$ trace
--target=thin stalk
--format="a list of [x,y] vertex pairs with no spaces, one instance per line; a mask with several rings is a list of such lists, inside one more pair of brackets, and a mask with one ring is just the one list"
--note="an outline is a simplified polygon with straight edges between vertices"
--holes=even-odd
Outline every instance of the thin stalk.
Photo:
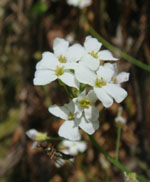
[[88,24],[89,28],[89,32],[101,42],[102,42],[103,45],[110,50],[115,54],[118,55],[118,56],[123,58],[129,62],[144,70],[150,72],[150,65],[145,64],[139,60],[138,60],[131,56],[126,53],[127,52],[122,51],[118,48],[114,46],[104,39],[101,35],[97,33],[93,27]]
[[[128,170],[127,168],[114,158],[113,158],[103,149],[104,148],[100,146],[98,142],[97,142],[93,136],[89,136],[90,138],[90,139],[97,149],[102,153],[103,153],[106,158],[114,165],[122,171],[127,173],[128,174],[132,172],[133,171]],[[138,175],[137,174],[137,179],[141,182],[150,182],[150,180],[147,179],[142,176]]]
[[119,147],[120,141],[121,131],[122,127],[120,123],[118,126],[117,132],[117,136],[116,149],[116,159],[118,162],[119,152]]

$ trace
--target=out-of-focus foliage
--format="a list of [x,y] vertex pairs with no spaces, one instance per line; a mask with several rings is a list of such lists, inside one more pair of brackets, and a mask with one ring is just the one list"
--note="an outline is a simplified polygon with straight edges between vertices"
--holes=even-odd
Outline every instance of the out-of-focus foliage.
[[[29,181],[52,182],[84,182],[97,182],[104,181],[118,182],[123,181],[123,174],[110,164],[106,165],[106,160],[92,145],[87,135],[83,134],[83,138],[88,142],[88,150],[84,153],[76,157],[75,163],[67,165],[60,169],[56,169],[50,160],[40,151],[31,149],[32,142],[25,137],[25,131],[31,128],[35,128],[40,131],[46,132],[51,136],[57,136],[57,131],[62,121],[53,117],[48,113],[47,109],[50,104],[57,104],[62,105],[68,101],[66,94],[63,88],[58,86],[56,81],[49,86],[39,87],[34,87],[32,81],[36,63],[41,57],[42,51],[52,50],[52,45],[54,37],[67,37],[67,35],[74,35],[74,42],[78,42],[83,43],[85,36],[88,35],[88,28],[84,18],[86,16],[91,25],[106,39],[113,44],[146,63],[150,65],[150,18],[149,14],[150,10],[150,4],[148,0],[144,1],[140,0],[128,0],[124,1],[114,0],[110,1],[100,0],[94,0],[91,6],[82,10],[68,5],[65,0],[42,0],[38,1],[32,0],[0,0],[0,102],[0,181],[5,182],[20,182]],[[120,148],[120,161],[126,165],[129,169],[142,174],[150,179],[149,160],[150,162],[150,131],[150,74],[133,66],[122,59],[119,63],[120,70],[131,72],[131,77],[130,82],[124,85],[128,91],[129,96],[122,105],[124,109],[123,113],[127,120],[127,125],[123,127]],[[115,155],[116,136],[117,134],[114,119],[116,117],[119,105],[115,104],[108,110],[103,112],[100,117],[101,125],[100,129],[96,132],[95,137],[100,144],[113,156]]]

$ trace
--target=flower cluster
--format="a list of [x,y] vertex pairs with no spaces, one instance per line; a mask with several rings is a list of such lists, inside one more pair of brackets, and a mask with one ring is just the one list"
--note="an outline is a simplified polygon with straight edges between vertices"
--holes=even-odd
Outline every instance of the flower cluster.
[[59,38],[55,38],[53,45],[53,52],[44,52],[41,60],[37,63],[36,68],[35,76],[33,81],[34,85],[44,85],[52,82],[56,80],[56,79],[60,80],[63,84],[76,89],[78,94],[67,104],[63,106],[59,106],[55,105],[49,107],[49,112],[54,115],[64,120],[64,123],[60,127],[58,132],[59,136],[63,137],[70,140],[80,140],[81,136],[79,131],[79,127],[81,129],[90,135],[94,133],[99,127],[99,111],[96,107],[95,104],[97,100],[101,101],[104,107],[108,108],[113,104],[114,100],[118,103],[122,102],[127,96],[127,92],[121,87],[121,83],[128,81],[129,77],[129,73],[124,72],[118,73],[117,67],[115,62],[119,59],[113,57],[110,51],[106,50],[100,50],[102,45],[97,39],[90,36],[87,36],[84,43],[84,46],[76,43],[76,44],[69,46],[69,42],[63,39]]

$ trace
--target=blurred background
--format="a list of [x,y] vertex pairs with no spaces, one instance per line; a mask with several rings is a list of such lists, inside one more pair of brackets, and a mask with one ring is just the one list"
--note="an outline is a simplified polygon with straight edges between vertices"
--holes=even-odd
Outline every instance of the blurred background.
[[[57,82],[53,82],[52,84],[39,87],[33,85],[33,80],[36,64],[41,58],[42,51],[52,51],[52,45],[54,38],[59,37],[64,38],[72,43],[78,42],[83,44],[85,36],[89,35],[88,27],[85,21],[85,17],[97,32],[110,43],[146,64],[150,64],[150,0],[125,0],[127,1],[115,0],[108,1],[102,0],[93,0],[91,6],[81,9],[68,5],[66,0],[0,0],[0,182],[103,182],[120,182],[124,181],[123,173],[118,169],[109,163],[95,148],[87,136],[83,134],[83,139],[87,142],[88,148],[85,152],[75,157],[75,162],[70,165],[66,165],[59,169],[57,169],[49,158],[40,151],[32,148],[32,141],[27,138],[25,133],[28,129],[33,128],[43,132],[47,132],[50,136],[57,136],[58,129],[62,121],[48,113],[48,107],[52,104],[57,104],[62,105],[69,101],[63,87],[59,86]],[[123,128],[120,146],[120,160],[127,168],[136,172],[150,179],[150,73],[135,66],[124,59],[120,59],[118,65],[120,71],[125,71],[130,72],[130,81],[122,85],[128,92],[128,96],[125,101],[120,105],[123,107],[123,114],[127,121]],[[118,113],[119,104],[114,103],[112,107],[104,111],[100,118],[101,126],[94,136],[99,143],[107,150],[112,157],[115,156],[115,150],[117,131],[114,119]]]

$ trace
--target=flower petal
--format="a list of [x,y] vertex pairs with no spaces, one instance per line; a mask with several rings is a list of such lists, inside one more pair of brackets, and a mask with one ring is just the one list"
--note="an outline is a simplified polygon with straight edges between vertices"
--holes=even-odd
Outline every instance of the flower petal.
[[74,122],[72,121],[65,121],[60,127],[58,132],[59,136],[60,136],[73,141],[78,140],[80,140],[81,136],[79,132],[79,131],[78,127],[74,127]]
[[97,98],[95,93],[94,90],[90,90],[88,93],[88,95],[87,95],[90,100],[93,104],[96,102]]
[[116,77],[117,81],[117,83],[120,83],[118,84],[125,82],[129,80],[130,73],[124,72],[119,73]]
[[56,65],[57,63],[58,65],[58,61],[54,54],[50,52],[45,52],[42,54],[42,58],[41,61],[39,61],[36,65],[36,69],[53,69]]
[[79,125],[80,128],[90,135],[92,135],[99,127],[99,121],[98,120],[91,122],[89,122],[83,117],[82,116],[81,121]]
[[123,101],[126,97],[127,96],[127,92],[122,88],[117,85],[113,84],[106,84],[108,85],[103,87],[106,92],[115,99],[116,102],[119,103]]
[[79,63],[78,67],[76,67],[75,71],[75,75],[77,79],[79,82],[93,86],[95,82],[96,78],[96,74],[92,71],[85,67],[84,65],[80,64]]
[[49,70],[38,70],[35,72],[35,76],[33,80],[33,84],[36,85],[44,85],[50,83],[55,80],[57,79],[57,77],[54,73],[53,71]]
[[85,1],[81,0],[79,6],[81,8],[83,8],[91,5],[92,1],[90,0],[83,0]]
[[101,78],[102,77],[105,81],[109,82],[113,76],[114,74],[114,70],[110,69],[109,67],[101,66],[100,66],[97,72],[98,77]]
[[67,85],[71,87],[73,87],[79,89],[79,83],[76,79],[74,74],[73,73],[69,71],[66,71],[62,74],[64,75],[59,76],[59,79],[63,81],[61,82],[63,82]]
[[61,38],[56,38],[53,43],[53,47],[54,53],[56,56],[65,55],[66,55],[67,50],[69,45],[69,42]]
[[97,108],[93,106],[91,106],[87,109],[84,109],[85,116],[88,121],[93,121],[97,120],[99,116],[99,112]]
[[98,59],[95,58],[88,54],[84,54],[84,56],[82,57],[80,62],[89,68],[89,69],[94,71],[98,69],[100,63]]
[[105,61],[106,60],[117,61],[118,59],[114,57],[113,56],[111,52],[107,50],[102,50],[104,51],[100,51],[98,54],[98,56],[100,60],[104,60]]
[[96,38],[92,38],[91,36],[87,36],[84,43],[84,46],[87,52],[94,51],[94,52],[98,52],[100,49],[102,45]]
[[36,129],[31,129],[27,131],[26,130],[26,134],[30,139],[35,140],[36,140],[37,136],[39,133]]
[[68,118],[68,116],[69,112],[65,106],[60,106],[60,107],[56,105],[53,105],[49,107],[48,110],[50,113],[56,116],[65,120],[69,119]]
[[102,88],[98,88],[94,87],[94,90],[98,99],[101,101],[106,108],[110,107],[113,103],[113,101],[112,97],[109,96],[103,88],[102,86]]
[[78,147],[78,149],[80,152],[84,152],[87,148],[87,144],[84,142],[82,141],[77,143]]
[[76,145],[75,141],[74,143],[73,141],[72,147],[69,148],[69,154],[75,156],[78,154],[78,149],[75,145],[74,147],[73,144]]
[[69,103],[64,105],[64,106],[68,111],[69,112],[73,112],[74,114],[75,109],[75,105],[73,101],[72,101]]
[[68,63],[69,62],[75,62],[79,60],[80,60],[80,59],[82,56],[84,52],[84,48],[79,44],[75,44],[71,46],[70,46],[67,51],[66,55]]

